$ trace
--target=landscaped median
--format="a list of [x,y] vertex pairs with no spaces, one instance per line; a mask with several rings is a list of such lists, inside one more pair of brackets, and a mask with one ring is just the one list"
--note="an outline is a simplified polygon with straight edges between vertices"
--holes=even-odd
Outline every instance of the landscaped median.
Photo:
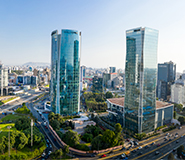
[[14,101],[20,99],[20,97],[11,97],[4,100],[1,100],[0,102],[0,106]]

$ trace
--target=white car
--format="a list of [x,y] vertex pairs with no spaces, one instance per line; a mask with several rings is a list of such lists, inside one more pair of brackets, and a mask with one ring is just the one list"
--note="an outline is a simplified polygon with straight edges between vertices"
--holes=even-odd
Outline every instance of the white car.
[[142,149],[142,147],[141,145],[138,149],[140,149],[138,150]]
[[43,157],[47,154],[43,153],[42,156]]
[[175,138],[179,137],[177,136],[179,135],[175,135]]
[[183,136],[182,134],[181,139]]
[[49,155],[53,152],[49,151],[48,154]]
[[123,158],[127,157],[126,156],[124,152],[121,156]]

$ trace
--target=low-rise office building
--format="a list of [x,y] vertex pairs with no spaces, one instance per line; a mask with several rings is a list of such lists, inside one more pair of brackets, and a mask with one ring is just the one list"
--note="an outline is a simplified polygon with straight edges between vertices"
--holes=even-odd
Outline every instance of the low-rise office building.
[[[169,103],[160,101],[156,101],[156,105],[155,120],[155,128],[156,128],[163,125],[170,123],[173,118],[173,111],[174,105]],[[124,122],[124,97],[120,98],[115,98],[107,99],[107,105],[108,109],[107,112],[109,112],[109,116],[111,120],[117,123],[119,123],[123,126],[125,125]],[[147,112],[143,113],[146,114],[147,114]],[[149,105],[148,108],[150,107]]]

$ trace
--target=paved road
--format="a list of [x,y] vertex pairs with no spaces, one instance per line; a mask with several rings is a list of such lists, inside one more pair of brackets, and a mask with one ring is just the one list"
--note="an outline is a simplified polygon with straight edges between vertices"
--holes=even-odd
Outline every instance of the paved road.
[[37,92],[33,94],[28,96],[20,97],[20,99],[14,101],[8,104],[6,104],[0,107],[0,112],[8,110],[16,107],[17,106],[22,104],[22,103],[30,101],[32,99],[40,94],[44,93],[42,92]]
[[[170,140],[165,141],[164,138],[165,137],[164,135],[154,139],[150,141],[145,142],[140,146],[144,147],[140,150],[138,150],[134,153],[130,153],[132,154],[127,158],[130,159],[134,160],[139,159],[156,159],[164,155],[171,150],[176,147],[180,145],[183,141],[184,143],[185,137],[181,138],[181,135],[184,135],[185,131],[185,127],[184,126],[181,130],[177,129],[171,132],[171,134],[174,136],[167,138],[170,139],[170,138],[173,140],[169,141]],[[126,150],[124,151],[120,151],[115,154],[114,153],[111,155],[109,156],[107,153],[107,157],[100,159],[120,159],[122,152],[123,154]],[[174,138],[175,133],[177,133],[180,135],[176,138]],[[156,150],[157,151],[159,151],[159,154],[157,155],[155,155]],[[136,148],[132,148],[130,151],[137,149],[138,147]],[[153,145],[150,144],[154,141],[155,141],[155,144]],[[176,140],[179,139],[179,143],[176,143]],[[145,147],[147,144],[149,148],[145,148]],[[141,151],[142,155],[138,155]],[[157,145],[160,144],[160,145],[158,148]]]

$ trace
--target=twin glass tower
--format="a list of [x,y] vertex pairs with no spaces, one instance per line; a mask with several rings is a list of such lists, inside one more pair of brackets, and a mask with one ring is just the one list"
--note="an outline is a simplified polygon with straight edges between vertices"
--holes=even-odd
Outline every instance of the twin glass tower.
[[127,47],[126,52],[125,75],[126,87],[124,107],[124,124],[126,128],[128,128],[136,133],[140,133],[143,132],[147,133],[154,130],[155,124],[156,99],[156,91],[157,69],[157,58],[158,36],[158,31],[150,28],[135,28],[137,29],[126,30],[126,45]]
[[79,32],[75,30],[62,30],[60,35],[57,30],[56,30],[51,33],[51,78],[50,89],[51,101],[51,105],[53,112],[58,113],[64,115],[73,115],[78,113],[79,111],[79,92],[80,92],[79,88],[80,60],[80,48],[81,32]]

